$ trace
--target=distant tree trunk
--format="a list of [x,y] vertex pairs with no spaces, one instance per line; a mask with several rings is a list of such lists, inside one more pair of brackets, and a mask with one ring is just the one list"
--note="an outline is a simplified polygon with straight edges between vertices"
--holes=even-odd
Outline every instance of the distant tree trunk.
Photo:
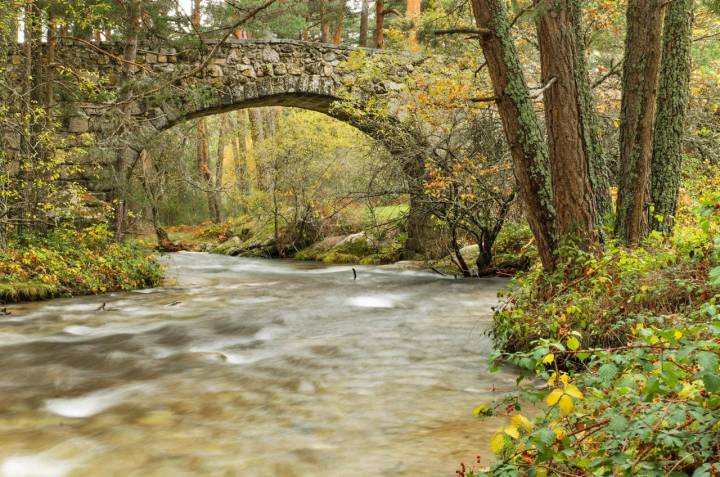
[[223,185],[224,164],[226,156],[226,147],[228,147],[228,142],[227,137],[230,131],[229,126],[229,119],[226,113],[219,118],[217,157],[215,167],[213,195],[214,206],[217,214],[216,221],[220,222],[222,218],[222,198],[221,194]]
[[210,167],[208,128],[206,118],[202,118],[198,123],[197,128],[197,166],[202,186],[206,194],[208,202],[208,207],[211,220],[216,223],[219,222],[219,211],[215,199],[212,175]]
[[[115,168],[117,187],[116,193],[115,220],[115,240],[119,242],[124,239],[127,212],[126,208],[128,177],[132,158],[138,154],[125,147],[118,155]],[[129,13],[129,30],[127,35],[123,53],[123,81],[129,82],[137,68],[134,63],[136,59],[139,40],[139,33],[141,28],[143,0],[133,0],[127,4],[130,8]],[[124,105],[123,110],[124,120],[127,125],[131,122],[129,105]]]
[[202,0],[193,0],[193,4],[191,18],[191,23],[194,27],[198,28],[201,23],[201,6]]
[[233,141],[234,148],[233,161],[233,165],[235,172],[235,187],[237,194],[241,197],[249,193],[249,186],[246,155],[248,154],[246,147],[246,137],[248,125],[247,118],[247,110],[240,110],[235,112],[235,119],[233,127],[234,135]]
[[384,49],[384,18],[385,14],[384,7],[384,0],[375,0],[375,14],[376,18],[375,35],[375,48],[380,49]]
[[656,116],[653,138],[650,199],[654,209],[649,215],[650,227],[667,235],[672,233],[676,211],[682,164],[682,142],[689,98],[689,88],[691,68],[691,60],[693,8],[693,0],[673,0],[668,7],[665,19]]
[[57,38],[56,15],[51,5],[48,15],[47,36],[47,45],[45,59],[45,91],[44,106],[49,118],[49,116],[54,103],[54,73]]
[[343,31],[344,15],[344,4],[341,9],[338,13],[338,17],[335,24],[333,32],[333,45],[340,45],[342,42]]
[[320,16],[321,32],[320,43],[329,43],[329,27],[327,11],[327,0],[320,0]]
[[417,38],[417,23],[419,20],[421,12],[421,0],[406,0],[406,18],[410,21],[411,27],[408,39],[409,49],[412,51],[417,51],[418,47]]
[[[585,75],[578,68],[578,57],[583,53],[577,51],[574,20],[579,19],[574,11],[576,0],[546,0],[538,17],[537,24],[543,84],[555,83],[544,90],[544,110],[547,129],[557,232],[560,237],[569,236],[576,238],[586,249],[598,242],[598,216],[590,173],[588,135],[584,130],[586,126],[581,96],[582,83]],[[536,5],[541,1],[535,0]]]
[[369,0],[361,0],[360,26],[359,35],[359,47],[367,47],[368,35],[369,9]]
[[514,43],[511,37],[509,23],[503,0],[471,0],[477,27],[487,32],[479,37],[491,79],[506,138],[510,147],[513,164],[513,168],[530,227],[533,232],[544,270],[551,271],[555,269],[555,211],[553,205],[552,186],[547,146],[527,87]]
[[471,273],[468,265],[461,253],[461,248],[458,241],[457,234],[457,226],[454,224],[450,225],[451,233],[451,246],[455,259],[457,265],[461,272],[464,277],[471,277]]
[[648,216],[649,186],[651,167],[653,126],[658,87],[658,74],[661,52],[661,35],[665,4],[665,0],[629,0],[626,17],[627,29],[623,69],[620,123],[620,170],[615,233],[629,245],[636,245],[648,234]]

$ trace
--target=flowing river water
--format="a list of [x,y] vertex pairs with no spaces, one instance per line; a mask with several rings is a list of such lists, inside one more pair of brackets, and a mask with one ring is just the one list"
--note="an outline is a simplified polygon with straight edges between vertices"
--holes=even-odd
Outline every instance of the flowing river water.
[[470,410],[478,404],[487,403],[513,387],[515,376],[508,370],[489,375],[486,359],[492,347],[485,334],[502,279],[452,280],[434,274],[377,267],[358,267],[355,281],[350,267],[230,257],[195,253],[177,253],[166,258],[169,281],[163,288],[13,306],[11,315],[0,319],[0,477],[115,476],[251,476],[300,477],[452,476],[459,463],[488,458],[487,443],[500,421],[475,419]]

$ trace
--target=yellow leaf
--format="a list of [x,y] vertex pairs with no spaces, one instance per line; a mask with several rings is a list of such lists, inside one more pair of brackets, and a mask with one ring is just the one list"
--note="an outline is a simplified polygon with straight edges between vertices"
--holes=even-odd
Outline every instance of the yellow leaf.
[[554,355],[553,353],[549,353],[543,357],[542,362],[546,364],[549,364],[553,362],[554,360]]
[[504,427],[503,432],[514,439],[518,439],[520,437],[520,433],[518,432],[518,428],[511,424]]
[[577,399],[583,399],[583,394],[576,386],[572,384],[569,384],[565,386],[564,392],[569,395]]
[[558,428],[554,428],[553,431],[555,433],[557,440],[561,440],[564,438],[566,434],[565,430],[559,427]]
[[511,418],[511,422],[515,425],[527,431],[531,431],[533,427],[533,425],[527,418],[522,415],[518,414],[519,415],[516,415]]
[[503,450],[505,443],[505,439],[504,434],[500,433],[496,433],[493,437],[490,442],[490,447],[491,451],[495,454],[499,454]]
[[563,393],[560,389],[555,389],[547,396],[546,401],[546,402],[549,406],[553,406],[558,403],[559,400]]
[[675,339],[678,339],[682,338],[683,334],[680,330],[675,330],[674,335]]
[[579,348],[580,344],[579,340],[574,337],[570,337],[572,338],[568,339],[566,344],[568,348],[569,349],[573,351],[577,350]]
[[655,344],[658,343],[659,340],[657,336],[653,335],[652,337],[651,335],[650,342],[651,344]]
[[490,409],[490,407],[486,405],[480,405],[473,409],[472,413],[476,416],[486,415]]
[[562,395],[559,401],[559,408],[562,415],[569,415],[573,408],[573,403],[572,398],[568,395]]

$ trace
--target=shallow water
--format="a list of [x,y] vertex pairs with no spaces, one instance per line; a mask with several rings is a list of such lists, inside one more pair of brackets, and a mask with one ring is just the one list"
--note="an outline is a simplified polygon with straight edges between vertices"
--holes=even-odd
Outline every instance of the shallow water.
[[[257,476],[298,477],[451,476],[459,461],[474,462],[477,454],[487,459],[487,443],[498,422],[473,418],[470,409],[513,387],[515,377],[511,372],[487,373],[486,360],[492,346],[484,334],[501,280],[456,281],[425,273],[357,266],[358,278],[353,281],[351,267],[237,258],[196,253],[177,253],[167,257],[170,284],[163,288],[14,306],[12,315],[0,319],[0,477],[102,476]],[[106,311],[96,311],[106,301]]]

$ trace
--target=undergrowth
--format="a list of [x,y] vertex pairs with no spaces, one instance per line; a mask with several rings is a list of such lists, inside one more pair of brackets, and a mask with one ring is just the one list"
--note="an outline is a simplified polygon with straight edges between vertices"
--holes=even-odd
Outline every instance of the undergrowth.
[[[554,274],[544,275],[538,267],[512,281],[506,304],[495,314],[492,336],[498,349],[493,357],[494,367],[508,361],[523,369],[518,392],[490,405],[478,406],[476,415],[506,415],[508,424],[497,432],[489,443],[498,460],[487,467],[472,468],[462,465],[458,476],[598,476],[602,475],[698,477],[720,475],[720,182],[716,176],[694,190],[702,191],[699,196],[688,200],[678,217],[673,238],[651,235],[643,247],[628,249],[610,241],[602,254],[582,252],[568,245],[560,250],[560,266]],[[534,411],[523,413],[523,408],[530,404]]]
[[55,297],[103,293],[111,291],[152,287],[160,284],[162,277],[162,267],[146,249],[136,242],[114,243],[105,223],[78,230],[70,227],[61,227],[44,236],[28,235],[16,238],[4,249],[0,250],[0,302],[7,303],[45,299]]

